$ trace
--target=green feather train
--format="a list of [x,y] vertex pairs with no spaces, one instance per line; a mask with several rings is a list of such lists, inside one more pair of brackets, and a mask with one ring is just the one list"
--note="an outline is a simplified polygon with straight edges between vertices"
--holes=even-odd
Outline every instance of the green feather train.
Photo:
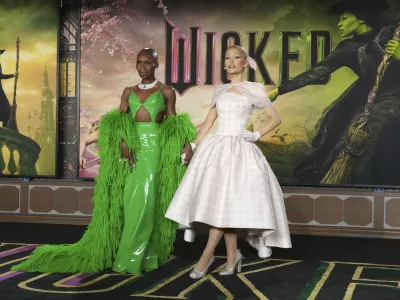
[[155,211],[155,222],[151,240],[150,242],[154,247],[158,255],[160,264],[164,263],[172,251],[178,224],[164,217],[166,211],[185,172],[186,168],[181,162],[181,152],[184,144],[193,141],[196,135],[196,130],[188,114],[180,114],[168,117],[163,123],[160,128],[161,159],[160,170],[159,196]]

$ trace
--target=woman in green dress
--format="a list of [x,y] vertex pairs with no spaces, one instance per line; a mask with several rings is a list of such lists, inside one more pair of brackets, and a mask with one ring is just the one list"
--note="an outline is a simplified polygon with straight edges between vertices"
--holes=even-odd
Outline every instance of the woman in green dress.
[[125,89],[121,98],[120,110],[114,109],[102,117],[99,129],[100,167],[99,174],[96,179],[93,216],[87,230],[81,240],[72,245],[45,245],[37,248],[29,258],[11,270],[39,272],[60,272],[64,273],[77,272],[97,272],[110,268],[117,272],[135,274],[156,269],[167,260],[172,250],[178,224],[163,217],[186,169],[180,158],[183,153],[187,163],[193,154],[189,143],[195,138],[196,130],[187,114],[176,114],[175,107],[176,98],[175,91],[170,87],[162,84],[155,79],[154,73],[158,65],[158,54],[152,49],[146,48],[138,53],[136,68],[143,81],[139,85]]
[[[140,150],[136,153],[130,152],[122,141],[122,153],[126,160],[134,171],[128,175],[124,195],[124,215],[125,223],[120,244],[113,268],[115,272],[139,274],[141,270],[152,270],[158,268],[158,255],[155,247],[158,242],[151,238],[154,224],[154,217],[155,201],[157,201],[157,184],[159,180],[158,172],[161,156],[161,152],[159,136],[160,126],[165,117],[176,115],[175,107],[176,97],[175,91],[169,86],[164,85],[156,80],[154,73],[158,66],[157,53],[151,49],[144,49],[138,54],[136,68],[142,80],[141,84],[125,89],[122,96],[120,110],[124,113],[130,113],[135,119],[135,123],[140,143]],[[186,144],[183,150],[189,160],[192,154],[190,145]]]

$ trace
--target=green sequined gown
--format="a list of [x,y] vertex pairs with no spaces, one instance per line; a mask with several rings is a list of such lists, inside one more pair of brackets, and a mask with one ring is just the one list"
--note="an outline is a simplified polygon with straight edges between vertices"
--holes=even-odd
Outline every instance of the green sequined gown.
[[153,270],[158,268],[158,257],[156,251],[151,243],[151,238],[154,222],[154,212],[157,199],[157,191],[159,180],[160,149],[159,134],[160,125],[154,121],[158,113],[166,109],[166,106],[160,88],[160,90],[154,93],[142,103],[133,90],[129,97],[129,104],[130,112],[134,118],[138,110],[143,106],[147,109],[151,118],[151,122],[135,122],[136,127],[140,143],[140,150],[136,154],[137,158],[136,167],[127,177],[124,193],[124,226],[121,239],[116,258],[113,265],[113,270],[120,273],[125,273],[140,274],[142,270],[148,271]]

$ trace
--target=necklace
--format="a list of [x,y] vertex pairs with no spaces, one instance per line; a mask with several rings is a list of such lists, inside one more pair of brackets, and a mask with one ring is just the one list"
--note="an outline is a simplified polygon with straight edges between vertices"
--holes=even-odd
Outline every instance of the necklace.
[[140,89],[150,89],[155,87],[158,82],[157,78],[154,82],[147,84],[140,83],[138,86]]

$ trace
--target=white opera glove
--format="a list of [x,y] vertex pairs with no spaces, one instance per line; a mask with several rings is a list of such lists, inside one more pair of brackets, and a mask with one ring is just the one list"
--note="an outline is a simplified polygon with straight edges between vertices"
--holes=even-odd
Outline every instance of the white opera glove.
[[256,142],[261,136],[259,132],[258,131],[252,132],[247,130],[243,130],[239,135],[241,137],[245,139],[246,141],[251,142]]

